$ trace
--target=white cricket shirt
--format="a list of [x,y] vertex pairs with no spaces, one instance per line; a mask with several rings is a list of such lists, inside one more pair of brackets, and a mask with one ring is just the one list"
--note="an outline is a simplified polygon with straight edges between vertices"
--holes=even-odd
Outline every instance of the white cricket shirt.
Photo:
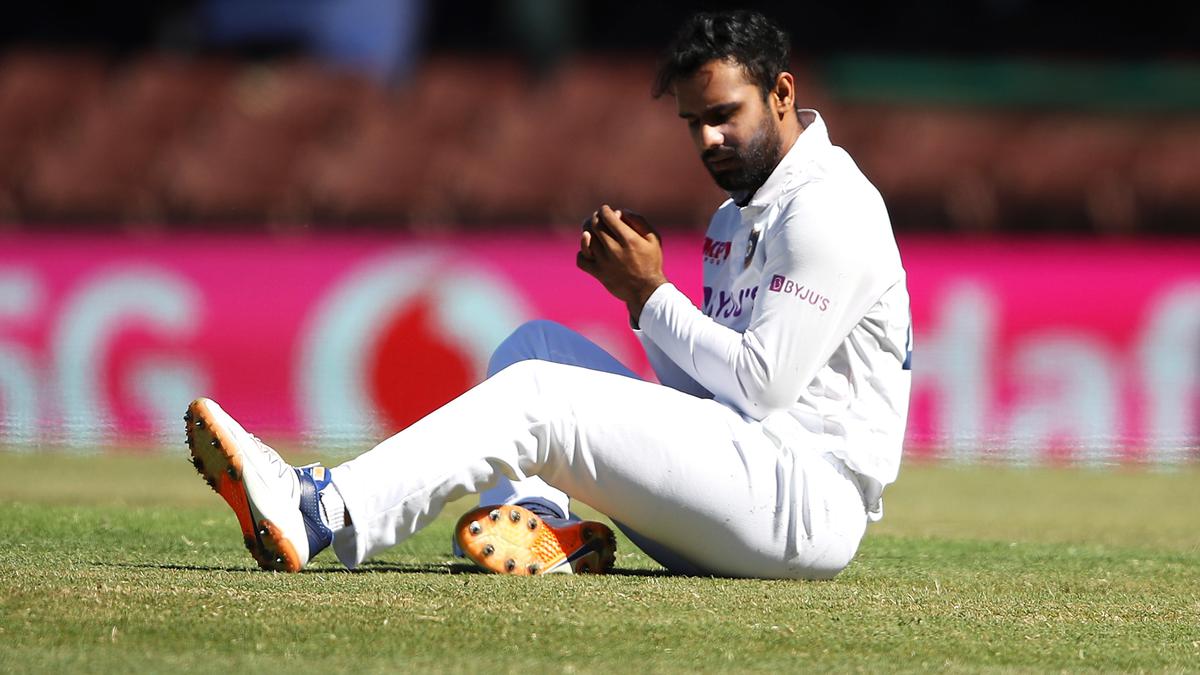
[[882,488],[895,480],[899,467],[910,392],[911,320],[905,274],[882,198],[844,150],[831,144],[825,124],[815,110],[799,112],[803,131],[767,180],[743,207],[728,199],[712,217],[703,246],[704,307],[698,308],[672,284],[661,285],[651,296],[640,314],[638,336],[661,383],[700,396],[711,396],[761,424],[766,433],[793,451],[831,452],[861,477],[871,519],[882,516]]

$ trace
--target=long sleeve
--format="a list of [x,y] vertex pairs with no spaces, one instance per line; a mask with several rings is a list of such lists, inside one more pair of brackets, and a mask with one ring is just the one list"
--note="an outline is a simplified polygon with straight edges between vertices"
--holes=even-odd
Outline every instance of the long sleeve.
[[633,331],[641,343],[649,361],[660,383],[679,391],[703,398],[712,398],[712,394],[681,368],[650,339],[641,329]]
[[854,208],[838,212],[819,189],[809,193],[800,208],[794,200],[789,211],[763,233],[764,259],[748,328],[742,333],[722,325],[707,316],[671,284],[657,288],[638,317],[641,329],[681,370],[720,400],[757,419],[792,406],[841,342],[863,316],[881,289],[874,289],[868,262],[872,256],[852,257]]

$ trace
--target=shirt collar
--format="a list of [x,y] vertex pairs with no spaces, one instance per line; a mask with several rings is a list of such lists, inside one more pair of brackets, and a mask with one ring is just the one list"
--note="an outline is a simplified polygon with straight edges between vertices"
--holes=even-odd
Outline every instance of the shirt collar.
[[[776,201],[787,188],[791,186],[809,159],[820,150],[831,145],[825,124],[819,113],[812,109],[797,110],[802,132],[766,180],[750,197],[748,202],[740,208],[763,208]],[[739,204],[746,198],[745,193],[731,193],[731,197]]]

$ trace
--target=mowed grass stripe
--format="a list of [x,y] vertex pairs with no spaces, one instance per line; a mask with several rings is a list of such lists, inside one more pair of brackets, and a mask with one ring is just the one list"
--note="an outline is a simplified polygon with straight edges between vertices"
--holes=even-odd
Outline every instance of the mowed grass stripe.
[[622,539],[617,576],[525,579],[478,575],[447,554],[452,518],[467,504],[453,505],[436,524],[357,573],[346,573],[326,554],[307,572],[293,576],[258,572],[243,549],[233,517],[179,456],[19,456],[0,453],[0,534],[8,544],[0,553],[0,672],[207,670],[296,668],[388,673],[401,669],[461,672],[565,671],[970,670],[1195,670],[1200,664],[1200,576],[1194,517],[1200,513],[1194,470],[1177,473],[970,469],[910,465],[889,495],[886,519],[872,528],[856,562],[833,583],[669,577]]

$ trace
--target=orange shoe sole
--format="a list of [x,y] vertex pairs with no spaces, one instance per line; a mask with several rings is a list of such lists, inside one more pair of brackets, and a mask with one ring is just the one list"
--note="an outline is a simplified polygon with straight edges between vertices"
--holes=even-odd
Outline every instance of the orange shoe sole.
[[514,505],[480,507],[463,515],[456,525],[455,537],[464,554],[482,568],[494,573],[527,576],[555,573],[604,573],[611,569],[615,560],[616,541],[612,530],[604,524],[592,521],[577,521],[564,526],[552,526],[528,509]]
[[272,571],[299,572],[303,563],[294,547],[270,520],[263,519],[256,523],[248,501],[242,479],[242,461],[232,442],[221,428],[213,423],[207,399],[197,399],[190,404],[184,416],[187,442],[193,465],[211,488],[226,501],[237,517],[245,546],[262,569]]

